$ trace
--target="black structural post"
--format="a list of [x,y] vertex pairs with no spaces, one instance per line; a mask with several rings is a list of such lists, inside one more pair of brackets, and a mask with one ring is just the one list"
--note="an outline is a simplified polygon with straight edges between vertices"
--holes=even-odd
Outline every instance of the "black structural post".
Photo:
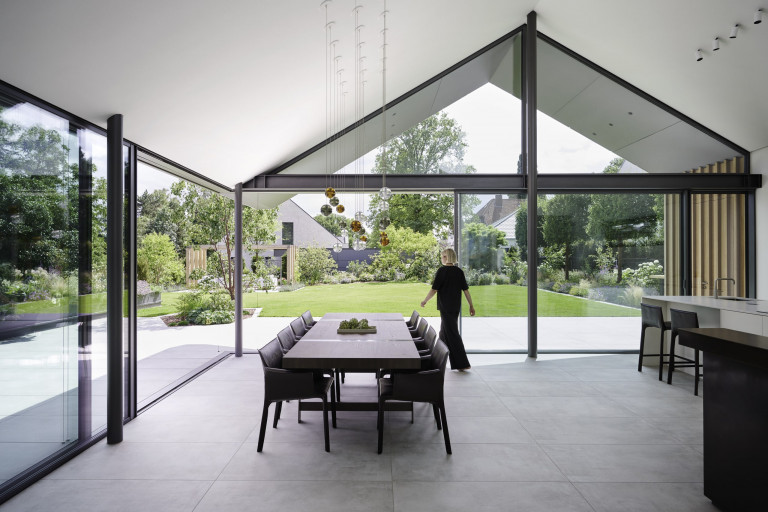
[[124,362],[125,377],[123,381],[126,388],[124,395],[125,403],[124,416],[131,419],[137,417],[137,362],[138,358],[137,345],[137,296],[136,292],[137,280],[137,151],[136,145],[130,145],[129,152],[128,167],[125,171],[124,178],[125,182],[124,235],[124,252],[126,256],[124,273],[127,302],[127,331],[123,331],[127,336],[127,357]]
[[[680,208],[679,212],[680,226],[680,254],[679,258],[680,266],[680,280],[681,290],[680,295],[692,295],[692,247],[691,214],[692,194],[690,188],[680,193]],[[665,262],[665,265],[669,263]]]
[[241,357],[243,353],[242,313],[243,307],[242,288],[243,266],[243,246],[242,217],[243,213],[242,194],[243,186],[241,182],[235,185],[235,208],[234,212],[235,222],[235,260],[234,279],[235,301],[235,357]]
[[535,10],[528,13],[526,29],[524,33],[523,51],[523,156],[527,178],[527,251],[528,277],[527,281],[528,315],[528,357],[533,358],[537,357],[537,237],[537,155],[536,122],[537,110],[536,87],[536,47],[537,39],[536,16]]
[[123,183],[124,175],[122,114],[115,114],[108,119],[107,138],[107,440],[108,444],[120,443],[123,439],[123,344],[122,333],[123,329],[122,306],[123,284],[123,232],[122,225],[123,203]]

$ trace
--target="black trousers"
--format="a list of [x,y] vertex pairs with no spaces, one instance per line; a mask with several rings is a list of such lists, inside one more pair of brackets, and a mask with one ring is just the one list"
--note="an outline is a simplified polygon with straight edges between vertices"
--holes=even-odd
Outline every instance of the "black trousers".
[[450,351],[449,358],[451,369],[462,369],[470,366],[462,339],[459,332],[458,321],[459,313],[445,312],[441,310],[440,313],[441,320],[440,337],[446,344]]

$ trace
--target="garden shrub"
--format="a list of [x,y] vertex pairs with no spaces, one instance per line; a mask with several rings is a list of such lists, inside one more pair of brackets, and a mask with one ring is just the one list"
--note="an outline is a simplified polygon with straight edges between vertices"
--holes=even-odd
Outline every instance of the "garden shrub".
[[327,249],[318,246],[299,248],[297,262],[297,272],[299,280],[308,285],[314,285],[322,282],[338,267]]
[[499,285],[505,285],[510,284],[510,278],[506,275],[501,274],[497,274],[493,276],[494,284]]

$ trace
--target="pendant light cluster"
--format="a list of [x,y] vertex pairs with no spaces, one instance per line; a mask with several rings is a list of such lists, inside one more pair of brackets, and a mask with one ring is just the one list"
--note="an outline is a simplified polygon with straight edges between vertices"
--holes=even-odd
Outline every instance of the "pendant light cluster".
[[[321,4],[325,11],[326,50],[326,140],[325,157],[326,187],[324,192],[327,202],[321,206],[320,211],[324,216],[329,216],[335,211],[341,215],[346,209],[340,198],[340,191],[343,187],[343,176],[335,176],[334,170],[340,167],[342,159],[339,144],[334,144],[345,126],[344,119],[345,110],[344,101],[347,94],[344,88],[342,57],[339,51],[339,40],[334,39],[333,29],[336,22],[329,19],[329,7],[333,0],[324,0]],[[355,154],[358,155],[354,163],[355,196],[354,219],[347,224],[346,218],[340,220],[341,235],[346,241],[351,229],[352,246],[356,251],[364,248],[368,239],[364,225],[368,220],[365,214],[364,176],[365,172],[364,158],[365,146],[364,122],[355,132]],[[386,0],[384,0],[384,9],[381,14],[383,20],[382,41],[382,105],[381,109],[382,123],[382,187],[378,192],[382,212],[376,225],[382,247],[388,245],[389,241],[386,231],[391,222],[388,211],[392,191],[386,186],[387,160],[386,113],[386,79],[387,17]],[[353,10],[354,18],[355,83],[354,96],[355,121],[365,118],[365,74],[362,33],[363,26],[360,22],[360,12],[363,7],[355,2]],[[333,248],[334,252],[341,252],[342,243],[336,243]]]

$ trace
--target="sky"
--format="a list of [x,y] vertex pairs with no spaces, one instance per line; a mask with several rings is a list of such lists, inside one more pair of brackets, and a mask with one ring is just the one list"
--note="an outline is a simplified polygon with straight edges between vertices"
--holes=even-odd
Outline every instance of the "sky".
[[[521,107],[520,100],[491,84],[487,84],[444,109],[447,114],[458,122],[464,132],[467,145],[464,158],[465,164],[474,166],[478,173],[514,173],[517,169],[521,140]],[[538,173],[600,173],[616,155],[544,114],[538,113]],[[139,191],[167,188],[179,178],[154,169],[139,163]],[[316,194],[299,194],[294,197],[294,201],[312,216],[317,215],[326,200],[321,191]],[[342,193],[340,198],[347,208],[345,214],[351,217],[362,202],[362,195]],[[363,159],[362,166],[368,173],[374,163],[376,150],[369,152]],[[345,172],[354,173],[354,165],[350,165]],[[366,194],[365,205],[369,203]],[[146,172],[148,168],[156,172]]]

